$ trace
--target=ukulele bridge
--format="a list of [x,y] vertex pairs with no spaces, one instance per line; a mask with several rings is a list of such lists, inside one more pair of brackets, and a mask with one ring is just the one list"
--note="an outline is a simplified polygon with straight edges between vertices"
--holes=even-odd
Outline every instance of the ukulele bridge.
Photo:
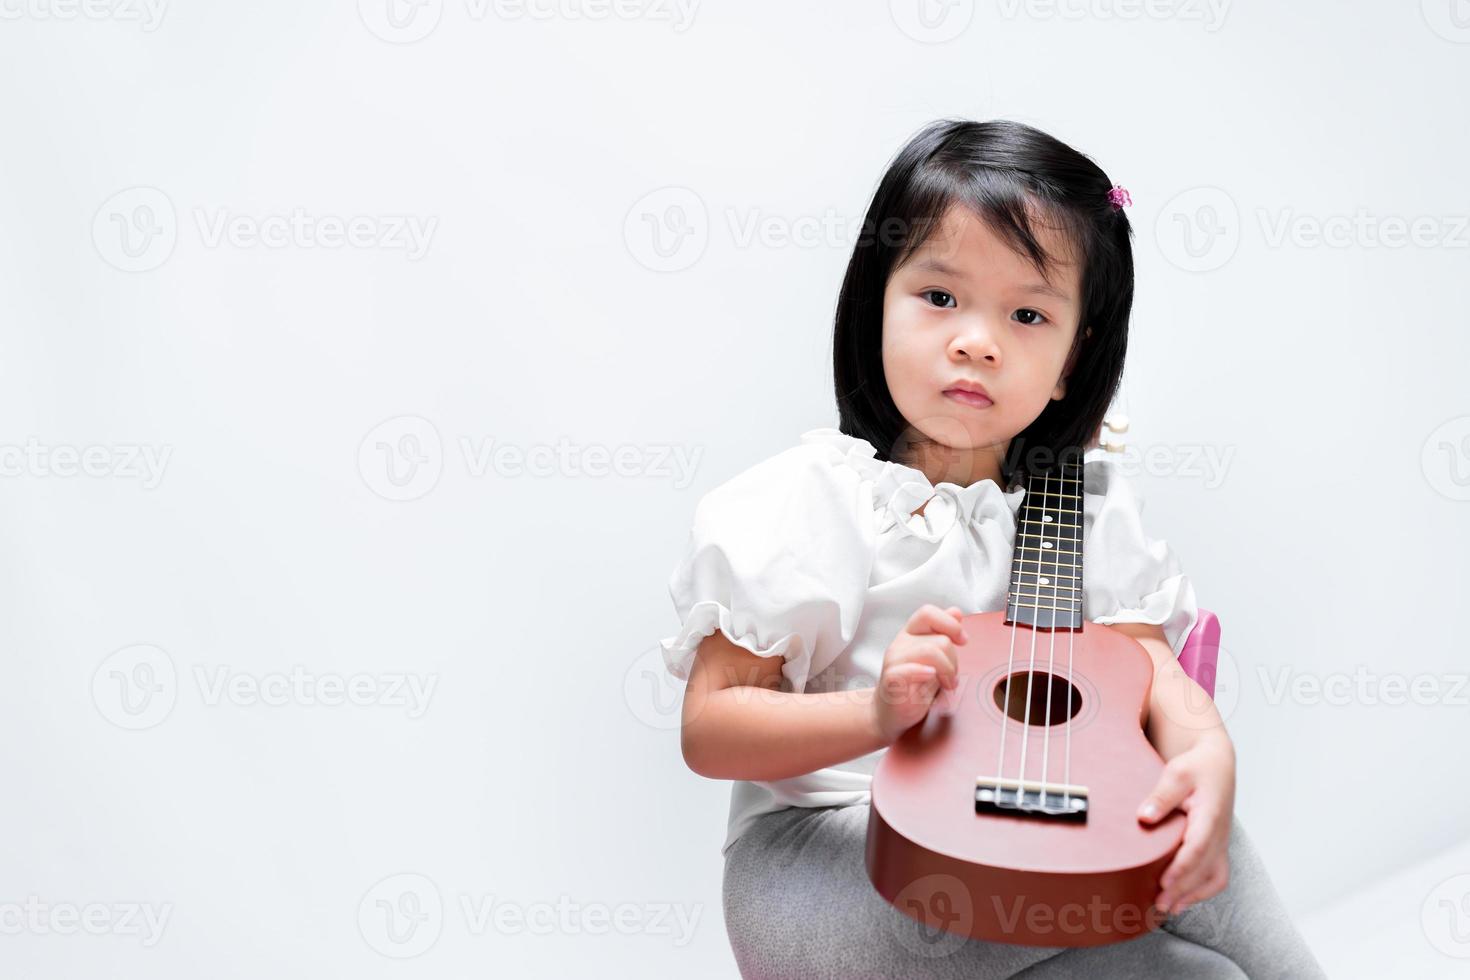
[[977,813],[999,813],[1048,820],[1060,820],[1072,822],[1085,822],[1088,808],[1088,792],[1085,786],[1035,780],[1021,780],[1005,777],[982,777],[977,778],[975,808]]

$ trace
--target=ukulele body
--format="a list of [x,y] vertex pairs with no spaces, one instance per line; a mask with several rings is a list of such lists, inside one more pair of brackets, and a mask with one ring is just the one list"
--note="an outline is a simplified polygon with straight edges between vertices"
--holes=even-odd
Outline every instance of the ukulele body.
[[[1080,631],[1007,624],[1005,611],[963,616],[968,643],[957,647],[959,686],[936,697],[926,718],[899,737],[879,760],[873,779],[865,858],[868,876],[879,893],[901,911],[929,927],[982,940],[1038,946],[1093,946],[1132,939],[1157,927],[1166,917],[1151,905],[1159,892],[1159,879],[1182,840],[1186,817],[1176,810],[1150,826],[1137,820],[1137,808],[1154,787],[1164,764],[1142,730],[1154,668],[1148,652],[1132,638],[1105,625],[1083,621]],[[1046,778],[1058,798],[1061,784],[1085,788],[1085,819],[1023,815],[1013,810],[977,812],[977,785],[987,777],[1020,777],[1024,743],[1026,780]],[[1008,714],[1001,705],[1007,674],[1012,677]],[[1030,724],[1022,720],[1029,700]],[[1049,702],[1052,725],[1044,724]]]

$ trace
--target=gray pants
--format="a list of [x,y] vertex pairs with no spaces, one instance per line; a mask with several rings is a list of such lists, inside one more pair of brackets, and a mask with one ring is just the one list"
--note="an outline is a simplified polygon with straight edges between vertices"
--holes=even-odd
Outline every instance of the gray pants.
[[1017,977],[1032,980],[1067,977],[1190,978],[1326,978],[1323,971],[1290,919],[1260,858],[1235,819],[1229,843],[1230,880],[1226,890],[1166,920],[1162,927],[1137,938],[1096,948],[1036,947],[979,941],[928,929],[890,905],[872,888],[863,863],[869,805],[844,807],[791,808],[764,815],[738,839],[727,855],[722,889],[726,928],[742,977],[763,980],[838,978],[963,978],[981,980]]

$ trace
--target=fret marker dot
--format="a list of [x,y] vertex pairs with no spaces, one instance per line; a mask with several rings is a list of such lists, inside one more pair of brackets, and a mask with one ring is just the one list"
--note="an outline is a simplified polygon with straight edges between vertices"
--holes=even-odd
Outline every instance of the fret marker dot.
[[1048,549],[1052,548],[1052,543],[1048,541],[1041,542],[1044,549]]
[[1043,515],[1042,520],[1044,522],[1053,522],[1053,517],[1048,514],[1047,515]]
[[1039,585],[1049,585],[1050,583],[1048,578],[1043,577],[1039,579]]

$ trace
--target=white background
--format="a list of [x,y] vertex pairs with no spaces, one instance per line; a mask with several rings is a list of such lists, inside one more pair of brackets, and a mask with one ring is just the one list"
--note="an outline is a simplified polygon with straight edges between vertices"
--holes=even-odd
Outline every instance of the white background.
[[[1220,699],[1239,753],[1238,814],[1336,977],[1389,952],[1429,976],[1464,968],[1470,947],[1468,852],[1393,893],[1378,883],[1465,841],[1468,700],[1461,613],[1470,530],[1467,136],[1470,10],[1464,2],[1230,4],[885,2],[487,3],[362,4],[0,0],[0,577],[1,971],[10,976],[735,976],[719,906],[728,786],[688,773],[678,754],[676,690],[659,678],[657,641],[676,627],[666,587],[700,494],[817,427],[836,424],[828,359],[832,309],[855,228],[889,156],[922,124],[944,115],[1017,118],[1088,153],[1132,193],[1138,284],[1124,397],[1143,496],[1150,535],[1169,540],[1225,629]],[[1371,913],[1398,933],[1333,923],[1334,902],[1390,893]],[[153,933],[129,905],[166,917]]]

